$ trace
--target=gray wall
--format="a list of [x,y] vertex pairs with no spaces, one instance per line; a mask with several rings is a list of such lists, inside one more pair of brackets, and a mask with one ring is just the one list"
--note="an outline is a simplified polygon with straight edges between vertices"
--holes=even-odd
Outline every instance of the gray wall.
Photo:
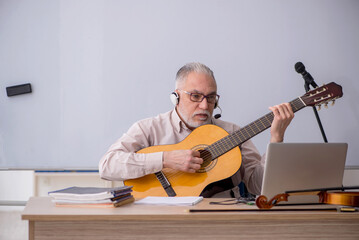
[[[319,111],[329,142],[349,142],[347,165],[359,165],[359,108],[357,104],[359,57],[359,1],[300,0],[296,1],[222,1],[218,0],[180,1],[94,1],[0,0],[0,168],[61,169],[96,169],[99,160],[111,144],[125,132],[134,121],[167,111],[173,107],[169,100],[169,95],[174,89],[175,72],[185,63],[195,61],[203,62],[213,69],[219,85],[220,105],[223,110],[222,119],[234,122],[243,126],[269,112],[268,107],[282,102],[289,101],[304,94],[303,79],[294,70],[294,65],[298,60],[303,62],[318,84],[328,83],[333,81],[343,86],[344,96],[333,107]],[[286,135],[286,142],[323,142],[322,138],[311,107],[297,113]],[[32,83],[33,93],[9,98],[6,94],[5,87],[28,82]],[[269,136],[269,130],[253,138],[261,154],[265,152]]]

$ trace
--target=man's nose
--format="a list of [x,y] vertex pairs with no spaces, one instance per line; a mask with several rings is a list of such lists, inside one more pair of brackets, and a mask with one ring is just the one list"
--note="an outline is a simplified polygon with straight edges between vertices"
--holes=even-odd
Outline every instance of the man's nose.
[[209,105],[206,97],[204,97],[204,98],[200,103],[199,107],[202,109],[208,109],[208,105]]

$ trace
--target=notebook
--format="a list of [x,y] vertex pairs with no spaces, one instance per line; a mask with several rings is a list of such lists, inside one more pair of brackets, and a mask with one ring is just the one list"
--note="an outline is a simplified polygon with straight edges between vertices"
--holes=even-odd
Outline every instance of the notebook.
[[[342,186],[348,143],[270,143],[267,148],[266,159],[261,194],[266,196],[269,200],[277,194],[287,191],[311,189],[337,187]],[[288,196],[288,202],[282,202],[286,204],[303,203],[318,203],[319,199],[318,196],[313,196],[308,195],[304,196]]]

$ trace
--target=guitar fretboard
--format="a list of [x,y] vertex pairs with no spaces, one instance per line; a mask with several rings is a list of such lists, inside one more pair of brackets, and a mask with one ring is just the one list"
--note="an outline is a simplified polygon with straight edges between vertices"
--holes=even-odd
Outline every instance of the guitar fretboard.
[[[217,158],[222,155],[260,133],[270,127],[274,118],[274,114],[271,112],[251,123],[245,126],[239,130],[231,134],[212,144],[205,149],[210,152],[212,156],[212,160]],[[295,112],[305,107],[306,106],[301,98],[298,98],[290,102],[293,112]]]

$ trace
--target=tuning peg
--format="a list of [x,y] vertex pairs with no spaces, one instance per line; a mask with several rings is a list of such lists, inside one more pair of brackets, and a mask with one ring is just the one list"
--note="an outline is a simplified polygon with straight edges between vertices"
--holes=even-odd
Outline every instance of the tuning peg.
[[321,105],[318,105],[318,109],[316,110],[320,111],[321,109]]
[[325,102],[324,105],[325,108],[328,108],[328,102]]
[[331,106],[334,106],[335,102],[335,100],[332,100]]

